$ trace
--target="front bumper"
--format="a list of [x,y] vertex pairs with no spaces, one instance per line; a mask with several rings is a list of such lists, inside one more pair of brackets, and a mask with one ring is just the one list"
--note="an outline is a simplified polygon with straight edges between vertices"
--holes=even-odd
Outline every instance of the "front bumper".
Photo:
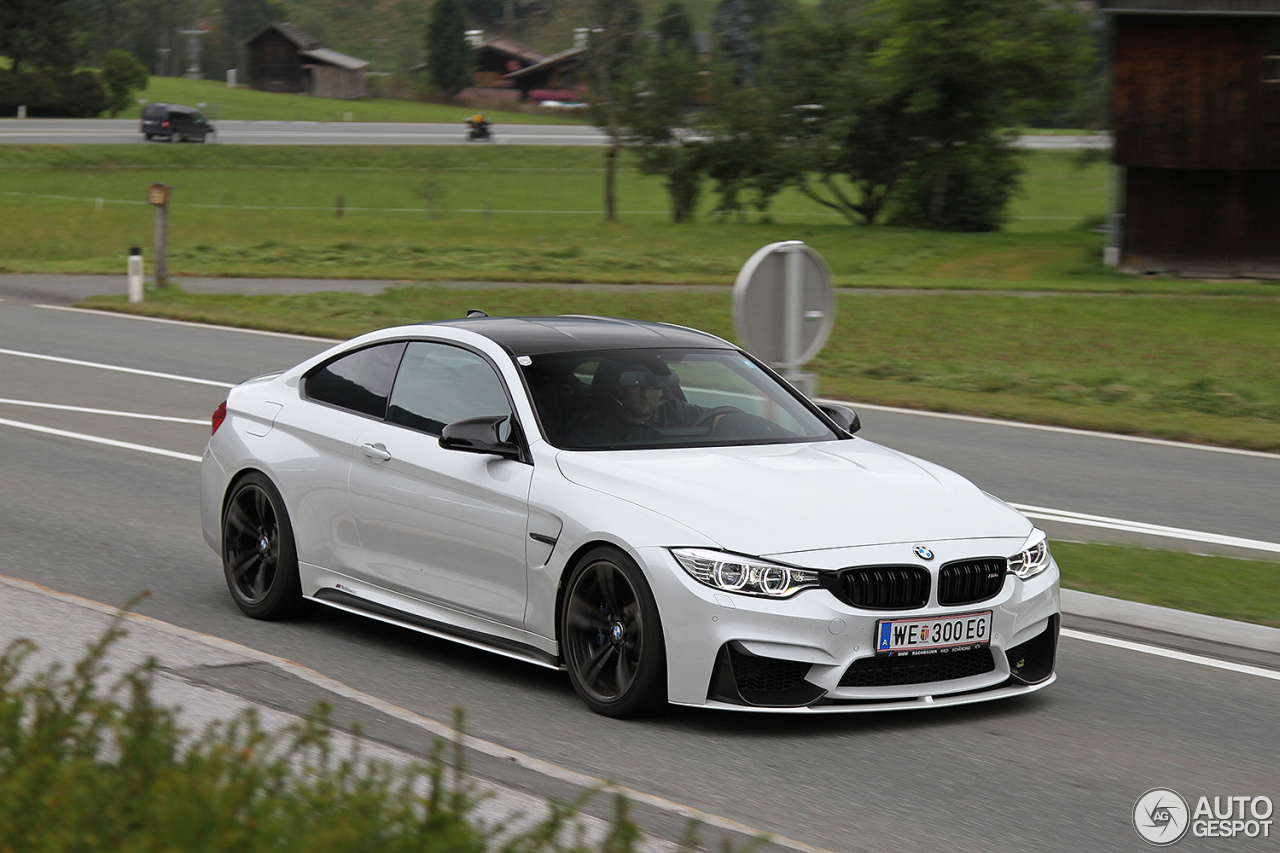
[[[647,566],[663,620],[668,672],[668,699],[675,704],[758,711],[841,712],[920,708],[983,701],[1032,692],[1053,683],[1059,621],[1059,573],[1056,563],[1028,582],[1009,576],[993,598],[959,607],[942,607],[933,600],[924,607],[899,611],[863,610],[844,604],[825,589],[806,590],[789,599],[775,600],[720,592],[697,582],[684,572],[665,549],[641,550],[636,556]],[[991,642],[987,648],[921,657],[876,657],[874,639],[876,623],[880,619],[945,616],[987,610],[992,611]]]

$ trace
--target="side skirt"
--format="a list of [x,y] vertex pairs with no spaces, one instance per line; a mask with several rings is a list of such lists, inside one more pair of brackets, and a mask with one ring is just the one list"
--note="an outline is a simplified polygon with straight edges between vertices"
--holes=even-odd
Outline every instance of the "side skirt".
[[374,619],[470,647],[555,670],[565,669],[556,657],[536,648],[514,641],[485,635],[409,613],[332,588],[322,588],[307,599],[341,610]]

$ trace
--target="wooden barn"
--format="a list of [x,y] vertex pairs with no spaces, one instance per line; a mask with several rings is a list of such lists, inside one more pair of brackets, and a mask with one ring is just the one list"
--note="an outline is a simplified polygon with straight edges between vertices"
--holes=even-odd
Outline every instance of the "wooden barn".
[[476,64],[475,87],[511,86],[510,82],[504,80],[505,75],[515,72],[533,65],[546,58],[545,54],[511,40],[499,37],[481,41],[474,45]]
[[556,94],[558,98],[568,98],[585,83],[585,73],[579,69],[587,48],[579,46],[549,56],[535,64],[509,73],[504,77],[520,90],[522,99],[529,99],[531,92],[539,91]]
[[1101,8],[1110,15],[1114,48],[1114,162],[1118,168],[1117,221],[1120,230],[1112,258],[1124,270],[1203,276],[1280,277],[1280,0],[1102,0]]
[[252,88],[265,91],[307,94],[318,97],[345,99],[361,98],[367,95],[365,72],[369,62],[323,47],[318,40],[288,23],[272,23],[245,42],[248,54],[250,84]]

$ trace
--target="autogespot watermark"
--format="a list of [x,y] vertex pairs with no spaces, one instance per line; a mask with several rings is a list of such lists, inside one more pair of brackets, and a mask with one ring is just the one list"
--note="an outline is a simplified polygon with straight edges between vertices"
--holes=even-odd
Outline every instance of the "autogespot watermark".
[[1271,835],[1273,807],[1272,800],[1266,796],[1220,795],[1200,796],[1193,807],[1181,795],[1169,788],[1154,788],[1140,796],[1133,807],[1133,823],[1139,835],[1146,841],[1157,846],[1170,845],[1180,840],[1189,832],[1196,838],[1267,838]]

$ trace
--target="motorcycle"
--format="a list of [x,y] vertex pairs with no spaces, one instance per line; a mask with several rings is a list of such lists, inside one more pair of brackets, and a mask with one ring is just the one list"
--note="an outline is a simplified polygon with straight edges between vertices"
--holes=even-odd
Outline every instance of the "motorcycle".
[[490,124],[487,120],[483,120],[477,123],[467,120],[465,124],[468,130],[467,135],[467,141],[488,141],[492,139],[492,134],[490,130]]

